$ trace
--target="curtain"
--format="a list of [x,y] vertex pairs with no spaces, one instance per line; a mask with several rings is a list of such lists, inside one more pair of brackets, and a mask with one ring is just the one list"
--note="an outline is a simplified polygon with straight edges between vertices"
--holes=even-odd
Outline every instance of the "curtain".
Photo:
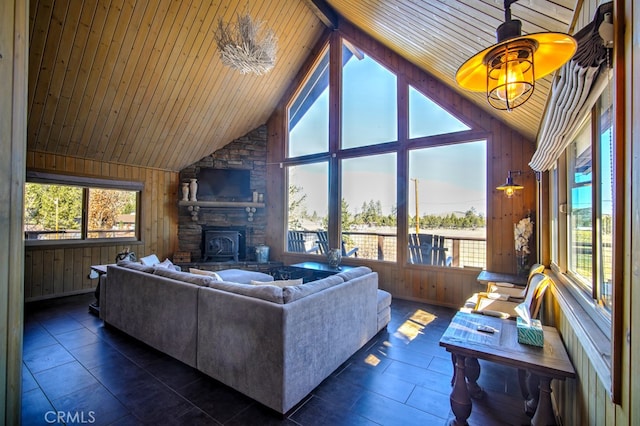
[[612,2],[600,5],[596,11],[593,21],[575,34],[578,45],[576,53],[572,59],[560,69],[559,73],[552,86],[552,93],[548,108],[545,114],[537,142],[537,149],[529,164],[532,169],[540,172],[548,170],[552,167],[557,159],[570,143],[571,139],[606,86],[610,75],[610,63],[607,59],[611,53],[603,44],[603,41],[598,31],[606,13],[612,13]]

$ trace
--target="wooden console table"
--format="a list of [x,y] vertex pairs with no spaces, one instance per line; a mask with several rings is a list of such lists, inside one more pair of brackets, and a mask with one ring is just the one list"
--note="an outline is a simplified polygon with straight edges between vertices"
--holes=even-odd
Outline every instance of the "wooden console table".
[[[90,272],[88,276],[89,279],[99,279],[103,275],[107,273],[108,264],[104,264],[100,265],[90,265]],[[100,281],[98,281],[94,295],[97,300],[89,305],[89,312],[99,317],[100,307],[100,300],[99,302],[100,294]],[[110,264],[111,266],[116,264]]]
[[[440,340],[440,345],[450,352],[455,363],[453,385],[450,400],[455,419],[452,425],[466,425],[472,409],[470,392],[477,396],[482,392],[476,381],[480,373],[480,368],[477,358],[527,371],[539,377],[539,398],[532,422],[533,426],[555,425],[556,421],[551,404],[551,379],[575,378],[575,372],[557,330],[553,327],[543,326],[544,334],[544,348],[517,343],[517,335],[516,322],[488,316],[459,312],[454,317]],[[492,334],[478,330],[479,326],[488,326],[495,330]]]

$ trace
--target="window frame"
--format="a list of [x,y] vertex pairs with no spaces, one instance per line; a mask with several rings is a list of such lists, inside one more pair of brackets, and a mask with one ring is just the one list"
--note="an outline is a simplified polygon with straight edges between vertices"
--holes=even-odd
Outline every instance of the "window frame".
[[[590,316],[602,333],[610,337],[612,333],[612,318],[613,314],[606,311],[599,301],[598,286],[596,280],[599,274],[599,267],[593,266],[601,260],[595,256],[600,256],[601,252],[595,249],[598,238],[596,232],[599,210],[595,206],[600,204],[600,191],[594,188],[599,180],[599,160],[600,130],[599,119],[600,115],[598,97],[594,105],[588,111],[588,116],[585,120],[590,128],[591,137],[592,175],[591,181],[592,189],[592,211],[591,215],[592,223],[592,237],[591,241],[593,253],[592,257],[591,280],[590,286],[585,285],[584,280],[569,270],[569,244],[570,216],[568,211],[568,205],[571,179],[568,174],[572,172],[570,166],[570,157],[567,151],[572,148],[572,143],[566,148],[565,153],[557,163],[559,174],[563,175],[565,182],[559,182],[558,190],[563,196],[565,203],[564,216],[558,217],[559,223],[564,222],[559,228],[564,230],[564,236],[559,238],[558,255],[562,254],[563,260],[552,259],[552,269],[561,274],[568,290],[573,293],[573,297]],[[580,124],[572,136],[572,140],[583,128],[584,124]],[[614,245],[619,236],[613,233]],[[614,206],[614,217],[618,207]],[[614,152],[614,157],[621,154]],[[552,239],[559,236],[552,235]],[[560,205],[559,211],[563,210]]]
[[[566,164],[565,168],[566,180],[567,217],[566,232],[566,256],[567,262],[565,266],[566,273],[586,294],[593,293],[593,278],[594,274],[593,269],[594,257],[593,248],[594,242],[593,227],[595,223],[594,216],[594,201],[596,196],[594,189],[597,174],[594,167],[595,157],[594,153],[595,149],[593,142],[594,133],[593,116],[593,111],[590,111],[588,116],[580,125],[572,138],[573,142],[571,142],[567,148]],[[573,219],[572,209],[568,207],[573,204],[572,190],[584,186],[575,181],[575,161],[577,158],[577,154],[571,155],[570,150],[574,149],[575,142],[583,132],[590,136],[590,144],[588,149],[591,156],[591,178],[587,185],[591,187],[590,198],[592,232],[591,236],[592,256],[591,261],[592,265],[590,281],[580,275],[577,271],[570,269],[574,255],[571,251],[570,247],[574,241],[572,233],[573,227],[571,223]]]
[[[568,205],[569,177],[570,172],[568,151],[571,145],[566,148],[556,162],[557,208],[550,204],[549,211],[552,216],[557,211],[557,228],[551,227],[551,240],[558,240],[558,249],[550,263],[552,274],[558,285],[553,288],[554,294],[568,321],[575,325],[573,329],[588,355],[590,361],[604,387],[611,392],[611,397],[614,402],[619,402],[620,394],[620,373],[619,358],[620,348],[623,343],[619,320],[620,296],[615,293],[621,289],[620,282],[623,278],[621,272],[621,262],[623,234],[624,205],[620,193],[623,182],[621,169],[623,164],[624,151],[616,132],[617,122],[611,121],[613,176],[612,235],[613,301],[611,311],[607,311],[599,300],[598,285],[594,279],[598,279],[599,269],[593,266],[591,271],[592,281],[591,288],[586,288],[567,270],[569,259],[568,229],[569,225]],[[589,116],[584,120],[590,120],[592,165],[593,169],[599,169],[601,165],[598,153],[601,143],[599,100],[606,92],[611,93],[616,84],[612,78],[604,92],[594,100],[593,106],[585,111]],[[592,231],[595,235],[599,212],[597,207],[601,202],[599,189],[592,189]],[[600,186],[600,170],[594,170],[592,177],[593,186]],[[600,263],[601,259],[594,254],[592,264]],[[598,238],[592,234],[592,246],[597,243]],[[613,102],[611,106],[615,115],[617,103]],[[553,203],[553,198],[549,197],[549,203]],[[577,126],[576,134],[582,126]]]
[[[472,142],[484,140],[488,150],[491,143],[490,132],[478,126],[465,117],[460,117],[450,110],[441,105],[440,101],[424,93],[420,88],[420,82],[413,80],[404,74],[392,70],[384,58],[359,46],[347,37],[335,31],[329,37],[326,44],[319,48],[317,56],[306,70],[297,87],[293,90],[284,106],[286,114],[283,127],[284,143],[282,147],[280,168],[329,160],[329,191],[328,224],[327,228],[330,244],[336,246],[335,242],[340,240],[341,232],[341,202],[342,198],[341,165],[342,160],[391,153],[396,153],[397,165],[396,169],[397,179],[396,204],[397,208],[397,255],[394,263],[420,268],[443,268],[443,266],[412,264],[408,263],[408,229],[406,217],[406,206],[401,208],[406,197],[405,191],[408,187],[408,154],[411,150]],[[396,95],[397,107],[397,140],[369,145],[343,148],[342,143],[342,49],[343,43],[349,43],[360,49],[384,68],[395,75],[397,87]],[[288,122],[288,111],[326,53],[329,49],[329,144],[328,151],[294,157],[290,157]],[[469,130],[413,138],[409,138],[409,102],[408,98],[410,87],[430,100],[469,128]],[[288,219],[286,212],[283,218],[283,251],[288,255],[297,255],[308,256],[314,254],[289,252],[287,243]],[[288,196],[283,199],[285,213],[288,209]],[[392,262],[383,260],[367,259],[376,262]]]
[[[144,190],[144,183],[137,181],[128,181],[60,174],[29,170],[26,174],[26,183],[33,183],[47,185],[61,185],[78,187],[82,189],[82,206],[80,231],[81,235],[78,239],[32,240],[24,239],[25,246],[73,246],[110,245],[108,244],[119,245],[123,243],[141,244],[142,194]],[[120,190],[136,192],[136,216],[135,237],[96,238],[88,238],[88,209],[89,191],[92,189]]]

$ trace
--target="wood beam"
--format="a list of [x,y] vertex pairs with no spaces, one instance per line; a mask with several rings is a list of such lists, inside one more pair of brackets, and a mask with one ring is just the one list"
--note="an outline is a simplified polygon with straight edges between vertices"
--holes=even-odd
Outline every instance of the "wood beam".
[[337,29],[338,25],[338,15],[328,3],[324,0],[302,0],[313,12],[322,22],[326,27],[332,30]]

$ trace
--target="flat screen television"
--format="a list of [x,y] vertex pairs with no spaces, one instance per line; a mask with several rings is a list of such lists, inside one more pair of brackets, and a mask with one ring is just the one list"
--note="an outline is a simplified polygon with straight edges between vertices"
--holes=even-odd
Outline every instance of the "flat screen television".
[[199,201],[251,201],[252,197],[252,193],[250,183],[250,170],[236,169],[201,168],[198,174],[198,184],[197,197]]

